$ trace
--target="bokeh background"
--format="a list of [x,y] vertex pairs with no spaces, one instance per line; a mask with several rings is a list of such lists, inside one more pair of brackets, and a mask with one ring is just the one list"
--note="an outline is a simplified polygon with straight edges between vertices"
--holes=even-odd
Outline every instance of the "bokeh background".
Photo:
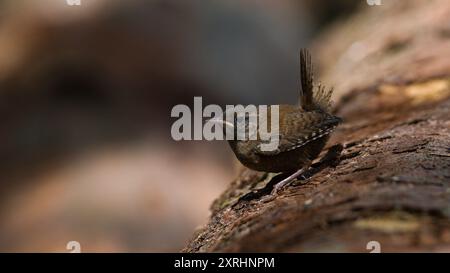
[[225,142],[187,141],[176,142],[171,139],[170,128],[174,119],[170,117],[172,106],[179,104],[193,105],[193,96],[202,96],[204,104],[263,104],[296,103],[298,94],[298,49],[309,45],[316,35],[368,4],[363,0],[240,0],[199,1],[195,0],[81,0],[81,6],[68,6],[65,0],[2,0],[0,7],[0,252],[65,252],[68,241],[80,241],[83,252],[167,252],[181,249],[197,227],[205,223],[209,214],[209,205],[235,176],[238,166]]

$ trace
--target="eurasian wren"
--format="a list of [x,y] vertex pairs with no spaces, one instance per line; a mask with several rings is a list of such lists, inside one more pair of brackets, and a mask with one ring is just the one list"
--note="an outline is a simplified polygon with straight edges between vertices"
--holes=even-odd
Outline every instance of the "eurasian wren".
[[[259,136],[256,140],[230,140],[228,141],[234,153],[240,162],[247,167],[254,170],[268,172],[273,172],[294,173],[274,186],[275,193],[281,188],[292,181],[304,172],[310,167],[311,163],[321,152],[329,138],[329,135],[342,120],[330,113],[330,98],[334,89],[326,89],[321,85],[314,85],[313,80],[313,69],[310,54],[306,49],[301,49],[300,54],[301,90],[299,105],[279,105],[279,143],[278,148],[272,151],[265,151],[260,148],[263,142]],[[235,124],[226,123],[227,126],[232,126],[236,133],[236,128]],[[270,110],[267,110],[268,115],[267,119],[270,120]]]

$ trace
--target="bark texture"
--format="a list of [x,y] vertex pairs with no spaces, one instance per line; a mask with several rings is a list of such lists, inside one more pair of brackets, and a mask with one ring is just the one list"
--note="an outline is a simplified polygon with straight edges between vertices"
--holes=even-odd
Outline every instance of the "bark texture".
[[345,251],[368,252],[366,246],[369,241],[379,241],[382,252],[399,251],[450,251],[450,3],[445,0],[437,1],[415,0],[411,1],[384,1],[382,6],[368,6],[348,20],[337,25],[318,38],[314,46],[313,59],[319,59],[323,82],[336,84],[336,114],[344,119],[328,143],[328,148],[338,143],[343,146],[340,159],[326,158],[315,164],[309,178],[302,180],[283,190],[276,199],[267,197],[279,176],[243,169],[237,178],[213,204],[210,221],[195,233],[183,252],[242,252],[299,251],[314,252]]

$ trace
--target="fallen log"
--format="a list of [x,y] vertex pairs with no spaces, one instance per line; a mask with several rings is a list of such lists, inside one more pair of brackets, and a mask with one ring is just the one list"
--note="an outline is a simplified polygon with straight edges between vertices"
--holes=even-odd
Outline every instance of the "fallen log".
[[328,143],[328,156],[315,163],[309,176],[282,190],[276,198],[268,198],[271,188],[280,176],[243,169],[225,192],[212,204],[210,221],[195,233],[183,252],[367,252],[374,247],[383,252],[398,251],[450,251],[450,23],[450,3],[446,1],[431,1],[414,0],[369,7],[331,29],[316,40],[313,55],[318,57],[324,82],[335,84],[338,104],[334,112],[344,119]]

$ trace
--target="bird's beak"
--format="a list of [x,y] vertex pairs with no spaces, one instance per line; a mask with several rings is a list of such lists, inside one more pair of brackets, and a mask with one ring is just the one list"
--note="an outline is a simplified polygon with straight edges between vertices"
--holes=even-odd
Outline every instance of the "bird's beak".
[[233,128],[234,128],[234,124],[228,121],[223,119],[223,117],[217,117],[210,119],[205,122],[208,123],[216,123],[227,126]]

